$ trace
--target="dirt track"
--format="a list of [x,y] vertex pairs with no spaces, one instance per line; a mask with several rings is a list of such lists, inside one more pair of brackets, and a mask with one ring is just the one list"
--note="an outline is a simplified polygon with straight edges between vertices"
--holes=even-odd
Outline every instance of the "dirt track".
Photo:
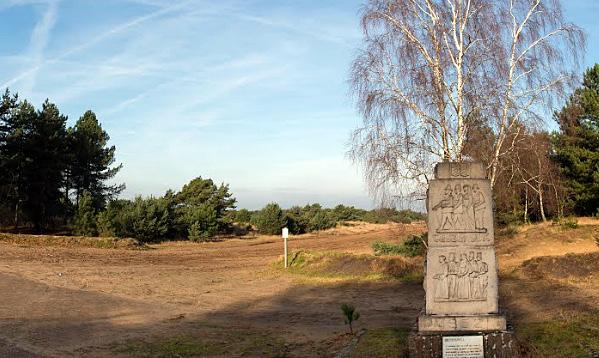
[[[344,331],[338,312],[339,302],[350,300],[363,309],[370,326],[391,325],[415,316],[421,306],[422,291],[419,284],[387,283],[297,285],[294,278],[274,270],[271,265],[282,255],[281,239],[274,237],[260,237],[255,239],[237,239],[207,244],[173,243],[155,245],[149,250],[73,248],[0,244],[3,253],[0,262],[1,335],[8,343],[34,353],[53,356],[101,353],[106,345],[129,338],[175,332],[186,322],[208,322],[216,324],[259,327],[292,334],[292,341],[318,341],[324,336]],[[333,232],[302,236],[290,239],[290,250],[332,250],[358,253],[370,251],[369,246],[372,241],[384,239],[388,240],[424,230],[422,225],[379,225],[341,228]]]
[[[359,308],[364,318],[359,323],[360,327],[411,327],[422,307],[424,293],[420,284],[396,281],[374,282],[304,282],[273,268],[272,263],[282,256],[282,240],[275,237],[260,237],[252,239],[237,239],[207,244],[171,243],[155,245],[149,250],[70,248],[0,243],[0,302],[0,356],[114,356],[111,347],[116,343],[138,338],[167,336],[198,330],[210,331],[224,327],[228,330],[241,329],[256,329],[269,331],[300,347],[300,355],[335,345],[328,339],[345,331],[339,312],[339,303],[351,302]],[[357,253],[371,253],[370,244],[377,240],[395,240],[409,233],[424,231],[423,225],[407,225],[391,224],[347,227],[324,233],[291,238],[290,250],[330,250]],[[524,260],[547,253],[586,252],[597,251],[597,246],[590,240],[559,241],[545,238],[543,246],[522,237],[499,243],[498,256],[503,270],[513,271]],[[535,315],[548,308],[539,304],[543,299],[536,290],[530,296],[510,298],[503,303],[519,314]],[[582,298],[576,296],[574,302],[584,309],[597,296],[597,285],[593,283]],[[524,282],[509,278],[503,287],[521,290]],[[571,300],[572,292],[568,291],[564,297]]]

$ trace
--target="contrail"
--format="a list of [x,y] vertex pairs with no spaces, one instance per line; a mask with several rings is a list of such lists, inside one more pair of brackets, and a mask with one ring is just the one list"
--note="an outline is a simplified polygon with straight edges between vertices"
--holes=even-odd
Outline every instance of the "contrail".
[[15,77],[0,85],[0,88],[7,88],[27,76],[34,73],[44,66],[62,60],[67,57],[90,47],[113,35],[145,22],[154,18],[159,17],[167,13],[182,9],[194,0],[189,0],[181,3],[172,5],[161,9],[123,24],[117,26],[103,33],[87,42],[62,53],[61,55],[44,61],[21,73]]

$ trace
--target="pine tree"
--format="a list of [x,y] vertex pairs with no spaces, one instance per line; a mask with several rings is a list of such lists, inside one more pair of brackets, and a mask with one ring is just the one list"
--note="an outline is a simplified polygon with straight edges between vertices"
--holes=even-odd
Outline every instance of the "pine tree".
[[1,203],[6,213],[12,213],[12,219],[2,218],[6,221],[10,221],[14,224],[15,228],[18,227],[20,218],[19,215],[21,211],[20,204],[25,198],[26,186],[26,182],[23,171],[23,166],[26,162],[26,155],[24,151],[27,131],[24,127],[24,124],[33,121],[36,114],[34,108],[27,103],[19,103],[17,95],[11,95],[7,89],[1,98],[0,107],[0,193]]
[[187,231],[192,224],[199,222],[202,228],[211,236],[217,232],[225,230],[229,227],[231,219],[227,214],[229,210],[234,208],[236,200],[229,191],[229,186],[224,184],[218,186],[210,179],[203,179],[199,176],[183,186],[182,190],[175,196],[175,200],[179,207],[180,226],[184,226],[183,231]]
[[88,191],[92,197],[93,205],[96,210],[102,209],[108,201],[124,190],[124,185],[108,185],[107,181],[115,176],[123,165],[112,166],[115,161],[115,146],[108,146],[109,136],[102,128],[93,111],[87,111],[68,132],[69,164],[66,171],[66,188],[67,196],[72,188],[75,192],[75,202],[78,203],[83,192]]
[[64,204],[62,192],[63,184],[63,176],[66,166],[66,125],[67,117],[60,114],[58,107],[46,100],[32,123],[25,123],[25,128],[31,124],[31,128],[25,143],[26,157],[23,170],[27,185],[27,197],[23,204],[23,210],[33,224],[36,230],[40,231],[48,226],[52,220],[64,213]]
[[3,136],[1,152],[2,154],[2,179],[5,189],[4,191],[6,200],[10,206],[14,225],[17,229],[22,221],[22,214],[27,206],[30,195],[31,184],[30,179],[31,174],[34,170],[32,139],[34,128],[38,115],[34,107],[25,100],[9,115],[5,117],[3,125]]
[[585,72],[582,86],[575,91],[566,104],[555,116],[560,128],[559,133],[554,134],[554,159],[558,162],[567,181],[571,193],[572,206],[576,214],[583,215],[599,214],[599,63]]
[[93,198],[89,192],[85,191],[80,198],[79,203],[74,222],[75,230],[76,235],[89,236],[96,236],[98,233],[96,222],[96,214],[95,209],[93,205]]
[[278,204],[274,203],[269,203],[261,210],[258,216],[256,224],[259,232],[266,234],[276,235],[281,233],[281,229],[286,226],[287,222],[286,218],[282,210]]

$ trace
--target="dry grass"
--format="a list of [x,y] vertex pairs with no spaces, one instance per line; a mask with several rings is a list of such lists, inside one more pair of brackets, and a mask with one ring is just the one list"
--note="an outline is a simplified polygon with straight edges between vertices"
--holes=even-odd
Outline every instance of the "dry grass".
[[402,358],[407,357],[408,337],[409,331],[405,329],[387,328],[368,330],[365,335],[361,337],[355,349],[350,356],[352,358],[373,357],[389,358]]
[[23,234],[18,234],[0,233],[0,242],[23,246],[39,246],[43,247],[47,246],[54,247],[79,248],[96,248],[119,249],[140,249],[147,247],[143,244],[139,243],[137,240],[129,238],[124,239],[108,237],[94,237],[72,236],[29,235]]
[[[422,280],[422,257],[410,258],[395,256],[378,257],[366,254],[354,254],[329,251],[298,251],[290,254],[290,266],[288,271],[293,274],[315,279],[344,280],[381,280],[398,279],[406,281]],[[280,269],[283,265],[283,260],[278,260],[275,265]]]
[[225,328],[212,326],[207,330],[190,326],[188,334],[168,337],[156,337],[139,340],[131,340],[112,346],[111,355],[127,357],[208,357],[240,356],[271,357],[287,357],[287,348],[284,340],[267,332],[233,327]]

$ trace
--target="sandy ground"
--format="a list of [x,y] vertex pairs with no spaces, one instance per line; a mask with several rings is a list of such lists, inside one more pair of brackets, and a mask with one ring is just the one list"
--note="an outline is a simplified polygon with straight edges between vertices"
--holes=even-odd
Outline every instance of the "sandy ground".
[[[275,237],[259,237],[251,239],[235,239],[214,243],[197,244],[182,242],[154,245],[148,250],[73,248],[0,244],[2,255],[0,259],[0,335],[8,349],[20,349],[44,356],[90,355],[98,348],[134,337],[176,332],[187,321],[268,328],[282,335],[290,334],[295,341],[319,340],[324,336],[343,331],[338,312],[338,303],[348,299],[364,309],[362,314],[367,314],[371,325],[390,325],[416,315],[421,306],[421,289],[419,284],[402,284],[368,283],[355,285],[333,284],[298,284],[293,276],[282,274],[271,265],[282,256],[282,239]],[[331,250],[357,253],[370,252],[370,243],[377,240],[392,240],[412,232],[422,232],[424,225],[364,225],[290,238],[289,250]]]
[[[374,282],[307,282],[273,268],[273,263],[282,256],[282,239],[275,237],[258,237],[249,239],[232,239],[221,242],[198,244],[179,242],[154,245],[148,250],[104,249],[57,247],[0,243],[0,356],[33,357],[111,356],[110,347],[116,343],[143,337],[168,336],[201,327],[249,328],[267,330],[303,346],[306,351],[327,344],[327,339],[345,332],[339,313],[340,302],[351,302],[359,308],[364,319],[359,322],[360,327],[368,328],[389,327],[412,327],[424,302],[421,284],[396,281]],[[515,317],[541,315],[548,305],[539,306],[539,292],[531,289],[528,295],[514,294],[529,282],[517,275],[516,270],[523,261],[538,256],[598,251],[597,245],[591,239],[567,240],[544,238],[542,242],[533,242],[522,233],[515,238],[498,242],[498,256],[503,275],[502,304],[513,310]],[[423,224],[402,225],[398,224],[374,225],[365,224],[290,238],[290,250],[330,250],[354,253],[371,253],[370,244],[378,240],[389,241],[425,230]],[[572,286],[577,290],[576,303],[582,306],[596,304],[599,284],[585,282]],[[570,298],[573,292],[567,291],[564,297]]]

